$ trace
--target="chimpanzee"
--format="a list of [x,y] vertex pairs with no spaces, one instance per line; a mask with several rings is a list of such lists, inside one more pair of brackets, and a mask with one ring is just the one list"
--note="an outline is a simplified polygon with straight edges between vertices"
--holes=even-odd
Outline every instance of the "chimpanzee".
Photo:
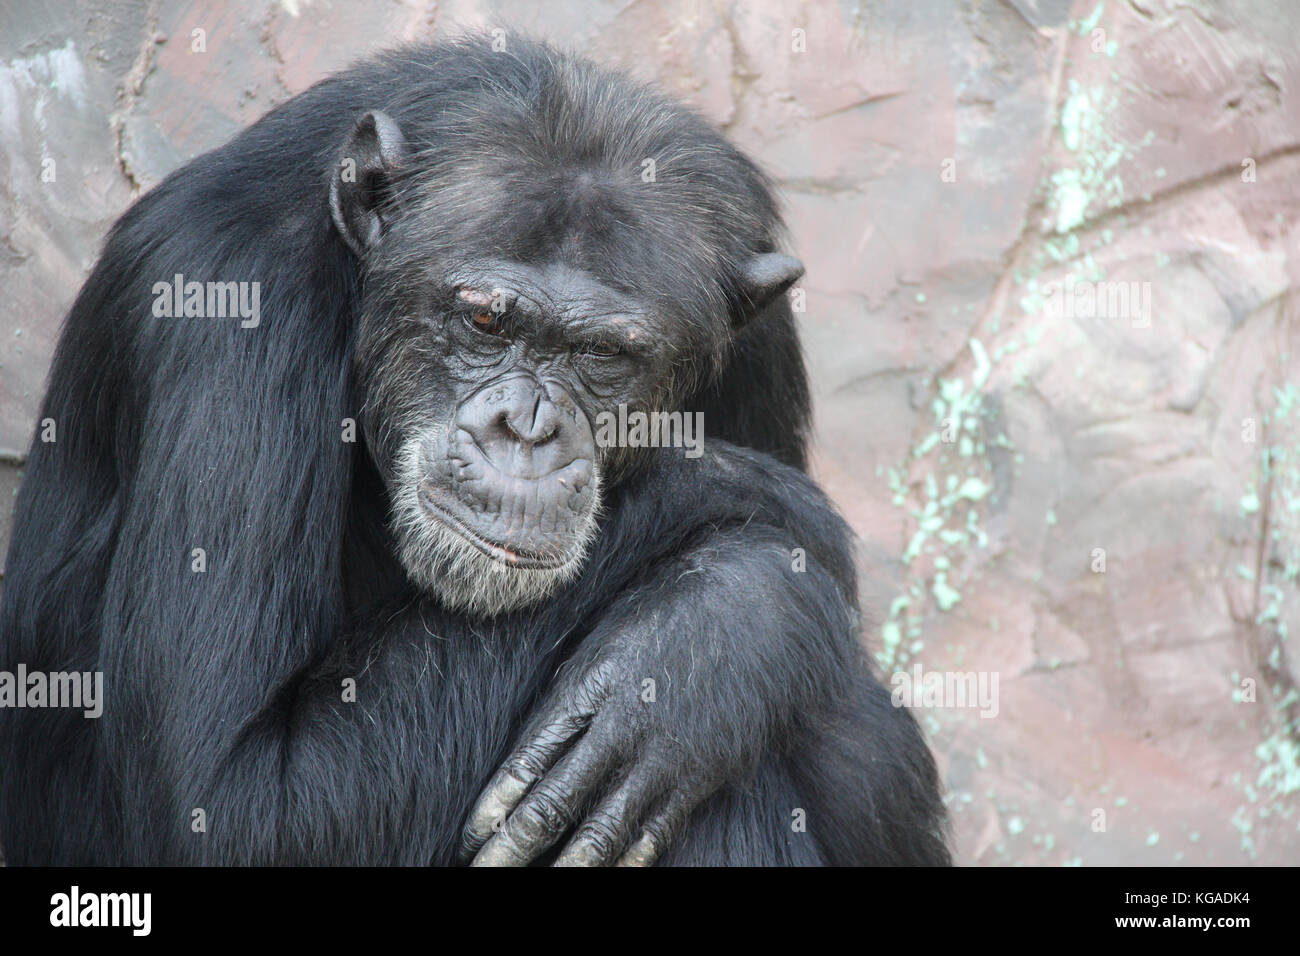
[[781,224],[765,177],[706,121],[649,89],[536,41],[471,38],[387,52],[318,84],[171,175],[123,215],[75,302],[58,346],[17,509],[0,625],[0,669],[103,673],[103,716],[39,707],[0,708],[0,835],[11,864],[813,864],[949,862],[935,766],[913,719],[871,675],[861,644],[850,533],[804,472],[809,391],[786,293],[803,267],[779,249]]

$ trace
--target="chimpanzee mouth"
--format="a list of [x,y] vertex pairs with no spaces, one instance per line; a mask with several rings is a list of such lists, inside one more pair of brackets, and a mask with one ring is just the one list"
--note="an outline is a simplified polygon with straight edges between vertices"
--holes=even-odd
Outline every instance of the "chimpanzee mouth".
[[414,585],[439,598],[447,607],[487,616],[510,612],[542,601],[580,574],[599,529],[600,479],[594,468],[578,493],[576,475],[551,473],[540,480],[549,483],[552,478],[575,497],[561,502],[553,497],[545,502],[540,522],[536,517],[536,499],[545,489],[520,476],[502,473],[487,461],[490,472],[471,471],[457,486],[451,472],[454,464],[445,454],[429,456],[430,435],[409,439],[400,455],[393,508],[393,527],[400,561]]
[[508,546],[492,541],[475,530],[463,519],[456,514],[449,505],[439,501],[439,497],[447,497],[433,482],[422,482],[417,498],[429,517],[442,523],[486,556],[507,566],[522,569],[554,570],[563,568],[581,557],[583,548],[576,548],[567,553],[546,554]]

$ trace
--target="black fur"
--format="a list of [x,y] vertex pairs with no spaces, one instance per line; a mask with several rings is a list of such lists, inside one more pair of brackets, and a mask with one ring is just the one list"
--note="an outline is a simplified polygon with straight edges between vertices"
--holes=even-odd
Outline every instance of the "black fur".
[[[792,319],[783,299],[746,324],[734,351],[699,358],[695,397],[683,407],[705,410],[708,454],[696,462],[662,451],[608,493],[601,533],[581,577],[539,608],[484,620],[451,613],[413,590],[391,551],[386,493],[363,445],[340,442],[340,422],[360,411],[351,365],[360,271],[330,221],[325,189],[336,152],[361,111],[381,107],[401,124],[430,174],[459,175],[437,144],[467,117],[490,115],[504,137],[522,104],[541,110],[558,137],[540,148],[557,164],[582,161],[581,142],[601,140],[625,117],[649,119],[683,154],[716,153],[703,167],[730,203],[705,224],[716,261],[686,272],[656,243],[608,237],[629,284],[676,302],[710,303],[739,315],[746,305],[724,278],[744,255],[772,247],[779,223],[763,178],[694,116],[599,70],[587,73],[588,104],[548,100],[548,79],[567,62],[545,47],[513,40],[510,55],[495,55],[479,42],[401,50],[328,80],[278,108],[227,146],[194,160],[140,200],[118,223],[66,321],[40,417],[58,422],[57,443],[34,442],[19,502],[0,623],[0,669],[105,671],[106,711],[98,721],[67,710],[0,710],[0,834],[9,863],[450,863],[467,811],[557,672],[598,656],[602,633],[650,614],[684,637],[646,665],[672,674],[684,654],[719,663],[713,688],[672,712],[696,760],[724,759],[753,748],[752,774],[709,799],[663,863],[946,863],[935,768],[914,721],[870,675],[860,646],[849,532],[802,472],[809,398]],[[201,279],[260,281],[261,326],[243,330],[236,319],[153,319],[151,286],[178,273]],[[540,240],[505,231],[484,239],[524,255]],[[359,703],[340,703],[341,678],[358,678]],[[790,572],[793,547],[808,551],[807,573]],[[191,549],[206,549],[207,573],[191,572]],[[791,831],[793,809],[807,810],[808,833]],[[191,832],[194,807],[207,811],[207,833]]]

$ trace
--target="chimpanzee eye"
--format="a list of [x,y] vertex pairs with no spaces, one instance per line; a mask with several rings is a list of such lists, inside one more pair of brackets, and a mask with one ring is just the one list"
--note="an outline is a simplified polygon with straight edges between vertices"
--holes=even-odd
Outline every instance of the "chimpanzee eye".
[[464,315],[464,320],[467,326],[477,332],[493,336],[504,337],[507,331],[505,318],[503,314],[486,311]]
[[581,354],[589,355],[597,357],[613,357],[622,354],[622,350],[617,344],[610,342],[595,341],[586,343],[578,347],[577,351]]

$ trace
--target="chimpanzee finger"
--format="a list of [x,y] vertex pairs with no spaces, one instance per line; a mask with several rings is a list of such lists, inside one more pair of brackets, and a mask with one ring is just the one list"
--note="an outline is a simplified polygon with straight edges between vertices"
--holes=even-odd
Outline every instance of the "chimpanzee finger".
[[555,862],[554,866],[611,866],[620,856],[638,825],[644,812],[661,794],[661,777],[649,769],[641,769],[629,775],[618,788],[589,814]]
[[607,775],[616,755],[615,748],[588,733],[558,762],[554,769],[533,787],[473,859],[472,866],[522,866],[531,863],[557,842],[570,828],[590,802],[595,788]]
[[671,790],[661,805],[646,822],[637,838],[617,860],[615,866],[651,866],[680,835],[693,811],[699,802],[700,794],[688,787]]
[[524,743],[519,746],[496,773],[476,803],[462,832],[459,859],[462,864],[468,862],[501,826],[532,786],[547,773],[562,753],[590,722],[591,713],[577,713],[563,701],[551,710],[546,717],[527,732]]

